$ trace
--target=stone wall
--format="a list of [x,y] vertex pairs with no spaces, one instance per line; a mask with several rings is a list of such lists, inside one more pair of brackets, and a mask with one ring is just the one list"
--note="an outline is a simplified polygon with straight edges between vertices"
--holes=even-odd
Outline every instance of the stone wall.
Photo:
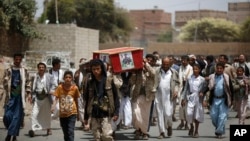
[[[38,30],[43,35],[41,39],[26,40],[19,35],[9,35],[5,32],[0,30],[1,34],[0,35],[0,55],[8,57],[12,57],[13,53],[21,53],[25,54],[26,51],[45,52],[70,52],[70,56],[71,62],[75,62],[75,66],[78,68],[80,58],[87,58],[87,59],[92,57],[92,52],[98,50],[99,50],[99,31],[97,30],[85,28],[80,28],[73,24],[46,24],[40,24],[36,26]],[[37,56],[34,56],[34,60],[40,59],[35,57]],[[36,63],[38,61],[32,61]]]
[[70,57],[72,62],[75,62],[75,66],[79,66],[78,65],[80,58],[91,58],[92,56],[92,52],[96,50],[99,50],[99,32],[100,31],[91,29],[76,27],[77,26],[73,24],[59,25],[50,24],[46,25],[39,25],[37,26],[39,31],[44,34],[44,38],[40,39],[35,39],[30,42],[28,51],[29,50],[36,51],[46,51],[71,52],[71,57]]
[[14,53],[18,53],[22,52],[27,49],[28,44],[28,40],[26,40],[19,35],[17,34],[10,34],[6,32],[8,31],[2,30],[0,28],[0,55],[5,56],[12,57]]

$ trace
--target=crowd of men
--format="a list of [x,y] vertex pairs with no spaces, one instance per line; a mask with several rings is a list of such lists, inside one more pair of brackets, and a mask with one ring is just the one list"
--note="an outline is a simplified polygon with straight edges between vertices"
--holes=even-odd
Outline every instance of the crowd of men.
[[[95,140],[98,141],[115,140],[115,131],[120,128],[129,129],[134,128],[134,139],[139,140],[141,139],[146,140],[150,138],[150,125],[157,125],[159,128],[159,134],[158,139],[164,139],[166,136],[171,137],[173,133],[173,128],[188,130],[188,135],[195,138],[199,138],[199,124],[204,121],[204,108],[208,108],[208,113],[215,128],[215,136],[220,139],[225,133],[225,124],[230,108],[233,108],[237,113],[236,118],[239,118],[239,124],[244,124],[247,117],[247,112],[250,108],[249,85],[250,65],[243,54],[239,55],[233,62],[229,62],[228,56],[223,54],[219,55],[216,59],[213,55],[204,56],[188,55],[181,56],[179,62],[174,55],[162,56],[156,51],[151,54],[147,54],[143,60],[143,68],[139,69],[126,71],[119,73],[114,73],[112,69],[112,65],[99,59],[92,59],[80,58],[79,67],[76,71],[64,71],[60,69],[60,59],[53,59],[51,70],[47,70],[46,65],[41,62],[37,64],[37,73],[31,80],[26,68],[21,65],[23,54],[15,54],[13,57],[13,64],[6,68],[0,67],[5,72],[1,74],[1,81],[4,91],[0,89],[0,100],[5,100],[3,120],[5,126],[8,130],[5,141],[16,141],[21,127],[24,120],[24,111],[26,104],[26,98],[33,106],[31,116],[31,128],[29,132],[30,137],[34,137],[37,130],[42,130],[46,129],[46,134],[51,136],[51,121],[59,118],[63,131],[65,141],[74,141],[74,129],[76,120],[80,121],[84,131],[91,131]],[[180,123],[177,127],[173,127],[173,122],[177,122],[179,118]],[[176,117],[175,110],[179,108],[179,117]],[[1,57],[0,64],[4,64]]]

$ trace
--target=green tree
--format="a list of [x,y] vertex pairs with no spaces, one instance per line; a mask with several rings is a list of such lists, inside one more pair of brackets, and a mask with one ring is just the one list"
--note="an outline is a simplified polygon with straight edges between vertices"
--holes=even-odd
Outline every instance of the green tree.
[[[118,7],[115,9],[115,13],[114,22],[112,26],[112,29],[109,36],[110,36],[112,41],[117,41],[117,42],[121,40],[124,42],[127,42],[129,39],[130,33],[132,30],[132,26],[129,19],[128,13],[125,9],[119,8]],[[109,32],[108,30],[107,32]]]
[[[129,22],[126,10],[119,8],[115,8],[113,0],[58,0],[58,13],[59,23],[76,23],[80,27],[90,28],[100,30],[100,42],[117,41],[122,40],[126,42],[129,36],[129,32],[132,31],[132,27]],[[46,14],[43,14],[42,20],[38,20],[43,23],[46,18],[44,16],[46,16],[50,23],[56,23],[55,2],[51,1],[48,5]]]
[[188,21],[188,23],[181,28],[181,33],[180,31],[179,39],[183,41],[190,41],[209,42],[222,42],[235,41],[239,41],[240,34],[240,30],[239,26],[230,21],[225,20],[225,19],[205,18],[204,18],[200,20],[194,20]]
[[165,33],[160,35],[159,36],[157,40],[159,42],[172,42],[173,35],[171,31],[169,31]]
[[244,42],[250,42],[250,17],[246,19],[243,23],[241,27],[241,40]]
[[36,4],[34,0],[1,0],[0,3],[0,29],[3,31],[8,31],[8,33],[13,34],[17,33],[25,37],[29,37],[31,38],[40,36],[38,35],[40,34],[36,31],[35,26],[34,20],[34,15],[36,11]]
[[[57,0],[58,14],[60,24],[61,23],[71,23],[75,20],[76,16],[76,11],[75,4],[76,4],[74,0]],[[50,23],[56,23],[56,19],[55,6],[55,0],[52,0],[48,5],[47,10],[47,14],[46,12],[47,17],[50,21]]]

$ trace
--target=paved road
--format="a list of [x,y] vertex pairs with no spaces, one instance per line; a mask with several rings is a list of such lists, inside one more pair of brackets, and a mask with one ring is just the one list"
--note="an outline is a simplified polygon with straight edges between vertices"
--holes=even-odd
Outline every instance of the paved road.
[[[210,117],[206,113],[205,118],[205,122],[201,124],[200,125],[199,138],[192,138],[188,136],[188,131],[186,130],[175,130],[179,123],[179,120],[178,122],[174,122],[173,128],[174,128],[172,137],[164,139],[164,140],[173,141],[209,141],[219,140],[215,138],[214,132],[214,128],[212,125]],[[52,124],[52,135],[48,136],[45,135],[46,131],[37,131],[35,137],[31,138],[28,136],[28,132],[30,129],[30,117],[26,115],[25,120],[25,128],[20,130],[20,136],[18,137],[18,141],[63,141],[63,138],[62,131],[59,125],[59,121],[53,121]],[[75,132],[75,141],[84,141],[89,140],[93,141],[92,133],[88,132],[84,132],[79,128],[81,123],[77,122]],[[122,130],[116,132],[117,140],[116,138],[117,141],[128,140],[133,140],[134,135],[132,134],[134,130],[135,129],[124,130],[120,129]],[[238,120],[238,119],[234,118],[234,117],[236,113],[234,112],[230,112],[229,114],[229,118],[226,125],[226,133],[222,139],[220,139],[220,141],[229,141],[229,128],[230,124],[237,124]],[[158,140],[157,137],[159,134],[158,127],[156,126],[151,126],[150,132],[150,136],[149,141],[154,141]],[[4,137],[6,136],[6,130],[4,127],[2,122],[0,122],[0,141],[4,141]],[[250,125],[250,121],[248,118],[246,122],[246,123]]]

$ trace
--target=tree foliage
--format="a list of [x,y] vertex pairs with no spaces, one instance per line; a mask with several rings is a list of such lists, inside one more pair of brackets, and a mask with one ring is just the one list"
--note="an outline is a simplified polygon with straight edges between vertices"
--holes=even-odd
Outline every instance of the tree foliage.
[[[71,23],[75,20],[76,16],[76,13],[75,4],[74,0],[57,0],[58,2],[58,16],[60,19],[59,18],[60,23]],[[56,23],[55,5],[55,0],[53,0],[49,2],[48,5],[47,14],[46,12],[47,17],[50,21],[50,23]]]
[[191,41],[210,42],[222,42],[235,41],[239,41],[240,35],[240,30],[239,26],[230,21],[225,20],[225,19],[205,18],[204,18],[200,20],[192,20],[182,27],[181,30],[179,37],[182,41]]
[[25,37],[29,37],[33,38],[34,37],[38,37],[39,35],[35,28],[34,20],[34,15],[36,11],[36,4],[34,0],[1,0],[0,3],[0,27],[3,31],[4,30],[8,31],[8,33],[17,33],[24,36]]
[[[100,30],[100,42],[115,41],[121,41],[119,40],[127,41],[129,36],[129,32],[132,30],[132,26],[131,26],[127,15],[127,11],[123,9],[115,7],[113,0],[58,0],[58,13],[59,23],[76,23],[80,27],[90,28]],[[38,20],[43,23],[46,18],[44,18],[47,14],[47,19],[52,23],[56,23],[55,5],[55,1],[50,1],[47,8],[46,14],[43,14],[42,19]]]
[[159,35],[158,39],[156,40],[159,42],[172,42],[173,38],[173,35],[171,31],[169,31],[164,34]]
[[250,42],[250,17],[244,21],[241,27],[241,40],[244,42]]

